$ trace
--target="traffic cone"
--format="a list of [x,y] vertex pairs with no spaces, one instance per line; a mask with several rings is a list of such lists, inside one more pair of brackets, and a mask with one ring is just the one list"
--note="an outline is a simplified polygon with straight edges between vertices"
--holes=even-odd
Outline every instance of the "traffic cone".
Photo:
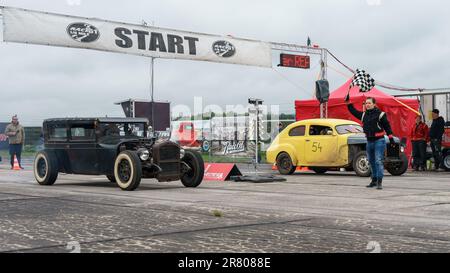
[[20,166],[19,165],[16,155],[14,155],[14,161],[13,170],[21,170]]
[[309,168],[307,167],[297,166],[296,171],[305,172],[305,171],[309,171]]
[[276,170],[274,171],[278,170],[276,163],[275,162],[272,166],[271,170]]

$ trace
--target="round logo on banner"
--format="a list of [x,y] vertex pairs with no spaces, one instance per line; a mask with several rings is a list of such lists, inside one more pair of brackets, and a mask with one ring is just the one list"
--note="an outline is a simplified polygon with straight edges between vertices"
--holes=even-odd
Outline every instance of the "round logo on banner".
[[222,41],[217,41],[213,43],[212,48],[214,52],[217,56],[226,58],[231,57],[236,53],[236,49],[234,45],[233,45],[229,42],[221,40]]
[[75,40],[79,42],[87,43],[96,41],[99,38],[100,34],[98,29],[92,25],[91,25],[87,23],[71,23],[67,28],[67,32],[70,37]]

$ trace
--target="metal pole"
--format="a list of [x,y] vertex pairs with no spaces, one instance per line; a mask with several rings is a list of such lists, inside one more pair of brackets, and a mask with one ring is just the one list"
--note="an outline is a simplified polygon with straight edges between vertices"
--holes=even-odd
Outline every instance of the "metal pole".
[[428,89],[423,89],[423,90],[415,92],[409,92],[400,94],[392,95],[395,97],[410,97],[417,96],[434,95],[439,95],[450,94],[450,89],[443,89],[439,91],[428,91]]
[[257,102],[255,106],[256,110],[256,122],[255,120],[256,127],[256,131],[255,136],[256,134],[255,141],[255,173],[257,172],[258,158],[258,141],[259,133],[258,135],[259,127],[259,121],[258,123],[259,117],[259,106]]
[[152,122],[153,137],[155,137],[155,133],[156,131],[155,126],[154,107],[155,109],[154,98],[154,59],[155,58],[151,57],[150,78],[151,79],[150,86],[151,96],[152,114],[151,112],[152,117],[151,124]]
[[213,140],[212,134],[213,130],[212,129],[212,117],[210,117],[209,124],[210,128],[209,139],[209,152],[208,150],[209,158],[209,162],[213,162],[211,161],[212,153],[212,148],[213,142],[212,138]]
[[[323,80],[327,79],[327,50],[323,49],[321,49],[321,62],[321,80]],[[320,104],[320,118],[327,118],[328,114],[328,103],[326,102]]]
[[446,97],[446,102],[447,102],[446,104],[447,119],[445,120],[450,121],[450,94],[447,94]]
[[323,54],[322,56],[323,66],[322,79],[327,79],[327,50],[322,49]]
[[152,103],[154,100],[154,59],[155,58],[151,57],[150,75],[151,80],[150,84],[151,98]]

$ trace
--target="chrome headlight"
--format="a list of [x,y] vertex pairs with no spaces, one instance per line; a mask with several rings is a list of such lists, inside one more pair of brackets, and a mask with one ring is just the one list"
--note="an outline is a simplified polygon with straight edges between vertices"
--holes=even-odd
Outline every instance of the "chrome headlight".
[[141,160],[144,161],[148,160],[150,155],[148,150],[146,149],[140,149],[139,151],[138,149],[138,154]]
[[180,159],[182,159],[185,155],[185,150],[184,149],[180,149]]

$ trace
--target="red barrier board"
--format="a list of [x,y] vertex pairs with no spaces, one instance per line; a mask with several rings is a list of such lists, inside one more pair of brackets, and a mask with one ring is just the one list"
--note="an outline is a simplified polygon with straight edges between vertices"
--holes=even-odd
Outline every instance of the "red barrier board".
[[242,174],[234,163],[205,163],[205,167],[204,180],[217,181],[223,181],[230,180],[230,176],[241,175],[243,175]]
[[442,147],[445,148],[449,148],[450,146],[450,127],[446,128],[443,136]]

